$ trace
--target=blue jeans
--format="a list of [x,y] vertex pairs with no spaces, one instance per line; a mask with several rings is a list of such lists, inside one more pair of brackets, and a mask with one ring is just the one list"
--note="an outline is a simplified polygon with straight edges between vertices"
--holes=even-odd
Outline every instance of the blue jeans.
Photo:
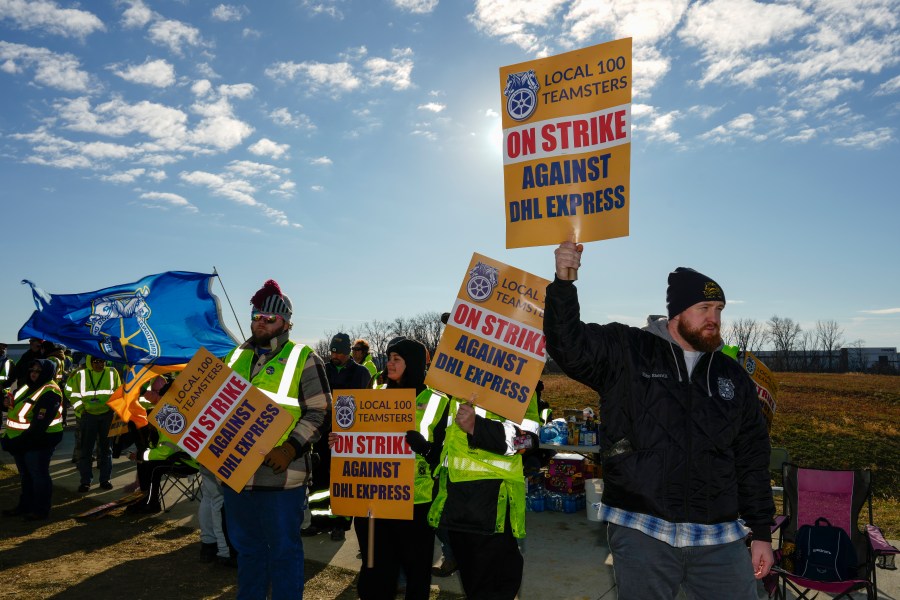
[[229,537],[238,554],[238,600],[264,600],[271,584],[271,600],[297,600],[303,597],[304,581],[304,554],[300,533],[303,517],[303,507],[306,496],[306,486],[285,490],[273,491],[254,491],[244,490],[239,494],[226,485],[222,487],[225,504],[225,513]]
[[18,508],[28,513],[43,517],[47,516],[50,510],[52,497],[52,482],[49,470],[50,462],[54,447],[16,452],[14,456],[17,468],[20,474],[21,488]]
[[676,548],[636,530],[610,523],[608,527],[608,536],[619,600],[671,600],[677,597],[679,587],[683,589],[687,598],[701,600],[726,597],[730,600],[757,600],[757,588],[748,548],[743,540],[717,545]]
[[85,412],[81,415],[80,422],[81,435],[80,440],[80,455],[78,463],[81,484],[88,485],[92,482],[92,458],[95,441],[98,447],[98,459],[100,471],[100,482],[110,482],[112,467],[111,449],[108,437],[110,427],[114,414],[111,410],[107,412],[100,415],[95,415]]

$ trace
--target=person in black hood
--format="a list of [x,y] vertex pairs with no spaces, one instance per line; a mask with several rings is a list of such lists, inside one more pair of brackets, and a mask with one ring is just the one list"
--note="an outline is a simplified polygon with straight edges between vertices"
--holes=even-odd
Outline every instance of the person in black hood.
[[52,360],[36,359],[27,364],[25,385],[17,389],[13,397],[7,400],[8,410],[6,429],[0,441],[2,448],[13,455],[20,475],[21,490],[18,506],[1,511],[4,516],[23,516],[30,521],[42,520],[48,517],[51,505],[52,483],[49,468],[52,453],[63,436],[62,409],[62,393],[55,380],[56,366]]

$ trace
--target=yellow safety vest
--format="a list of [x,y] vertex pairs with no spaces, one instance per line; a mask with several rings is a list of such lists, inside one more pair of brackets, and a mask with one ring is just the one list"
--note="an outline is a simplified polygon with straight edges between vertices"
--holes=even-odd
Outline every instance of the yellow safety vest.
[[[110,367],[105,367],[103,373],[97,373],[87,367],[73,374],[67,381],[65,387],[66,395],[70,400],[77,415],[83,410],[89,414],[98,415],[107,413],[111,409],[106,403],[115,390],[121,385],[120,377],[117,371]],[[94,377],[99,375],[99,379],[94,390]]]
[[250,375],[254,360],[254,352],[249,349],[235,348],[226,357],[224,362],[236,372],[248,380],[293,417],[293,423],[281,437],[276,445],[280,445],[285,442],[299,419],[303,417],[298,398],[292,395],[297,393],[306,359],[312,352],[312,348],[288,340],[276,356],[271,357],[262,369],[251,380]]
[[[447,495],[447,478],[453,483],[489,479],[498,479],[502,481],[499,489],[495,527],[495,533],[504,532],[508,506],[510,513],[510,521],[514,537],[521,538],[525,536],[525,483],[521,454],[501,455],[481,449],[469,447],[467,434],[454,423],[459,404],[455,399],[451,407],[441,463],[441,485],[437,496],[430,510],[428,518],[432,527],[438,527]],[[539,430],[536,397],[532,396],[525,418],[519,428],[536,434]],[[508,421],[503,417],[487,411],[480,407],[475,407],[476,414],[484,418],[499,421]]]
[[27,393],[28,389],[26,385],[16,391],[12,406],[8,412],[5,436],[10,439],[18,437],[22,432],[30,427],[32,420],[34,404],[46,392],[54,393],[60,397],[60,402],[55,416],[49,425],[46,431],[52,433],[63,431],[62,406],[62,393],[55,381],[50,381],[30,394]]
[[[434,429],[450,399],[442,393],[426,387],[416,398],[416,426],[419,433],[428,441],[434,442]],[[434,476],[426,459],[416,453],[416,458],[414,485],[414,504],[430,503],[433,498]]]

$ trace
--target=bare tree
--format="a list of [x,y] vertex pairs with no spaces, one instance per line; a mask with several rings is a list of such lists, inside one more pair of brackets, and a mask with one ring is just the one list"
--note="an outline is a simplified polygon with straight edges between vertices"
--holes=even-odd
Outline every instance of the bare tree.
[[817,354],[815,340],[815,333],[803,330],[797,338],[797,348],[799,356],[797,361],[794,366],[794,370],[807,372],[821,370]]
[[391,332],[391,322],[375,320],[364,324],[362,336],[370,344],[370,353],[376,363],[380,368],[383,367],[383,358],[386,352],[387,343],[393,336]]
[[865,372],[867,367],[863,350],[865,346],[865,341],[861,339],[857,339],[849,345],[848,352],[848,368],[850,371],[861,372]]
[[825,361],[825,369],[829,372],[834,371],[834,359],[843,344],[843,331],[835,320],[823,321],[816,321],[816,338],[818,347],[822,350]]
[[759,351],[765,339],[765,334],[762,324],[753,319],[747,318],[743,318],[732,322],[724,331],[724,338],[728,344],[737,346],[743,351],[747,351],[755,353]]
[[782,318],[775,315],[767,322],[766,338],[774,345],[776,359],[772,369],[781,370],[789,370],[791,367],[791,353],[796,347],[798,338],[801,332],[801,326],[789,318]]
[[441,336],[443,331],[444,325],[440,319],[441,313],[434,311],[422,313],[417,316],[417,321],[421,322],[417,329],[421,329],[421,337],[416,338],[424,344],[428,350],[430,356],[433,358]]

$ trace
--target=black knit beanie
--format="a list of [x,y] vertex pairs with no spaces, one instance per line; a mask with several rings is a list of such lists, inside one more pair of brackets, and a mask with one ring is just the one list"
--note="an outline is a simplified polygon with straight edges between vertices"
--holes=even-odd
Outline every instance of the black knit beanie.
[[668,275],[667,302],[668,318],[671,319],[696,303],[708,301],[718,301],[725,302],[725,296],[720,286],[711,278],[690,268],[678,267]]
[[418,394],[424,387],[427,350],[424,345],[416,340],[406,338],[402,338],[387,347],[387,354],[394,352],[401,356],[405,362],[405,369],[402,378],[406,387],[411,387],[416,388]]

